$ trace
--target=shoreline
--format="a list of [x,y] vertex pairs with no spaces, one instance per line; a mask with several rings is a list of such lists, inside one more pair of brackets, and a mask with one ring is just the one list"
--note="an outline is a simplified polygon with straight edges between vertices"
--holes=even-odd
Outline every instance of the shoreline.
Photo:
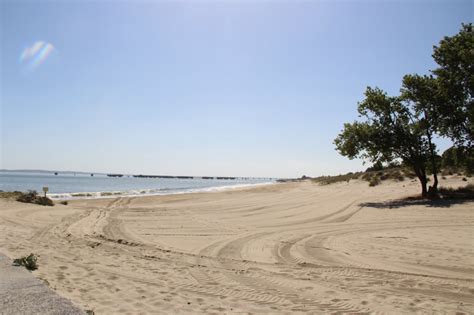
[[[75,192],[67,193],[47,194],[48,198],[59,201],[66,200],[68,201],[73,200],[92,199],[90,200],[101,199],[108,199],[121,197],[126,198],[131,198],[153,196],[162,196],[175,195],[188,194],[207,193],[250,188],[269,185],[280,184],[274,180],[269,182],[246,184],[239,184],[220,186],[216,186],[201,188],[193,188],[177,191],[170,191],[174,189],[142,189],[132,190],[137,192],[135,193],[130,193],[119,191],[110,191],[88,192]],[[140,193],[145,190],[158,190],[158,192],[148,193]]]

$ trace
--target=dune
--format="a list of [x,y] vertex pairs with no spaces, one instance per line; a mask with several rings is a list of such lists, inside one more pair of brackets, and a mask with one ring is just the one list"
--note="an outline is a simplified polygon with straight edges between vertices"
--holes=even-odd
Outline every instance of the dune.
[[[65,205],[49,207],[0,200],[0,251],[11,257],[17,257],[33,252],[39,254],[39,268],[34,275],[48,282],[51,288],[83,309],[92,310],[97,314],[182,313],[314,313],[474,313],[474,201],[429,203],[422,201],[396,201],[402,198],[417,194],[419,189],[417,181],[389,182],[369,188],[367,182],[353,181],[321,186],[309,181],[279,184],[218,192],[127,198],[77,200]],[[456,176],[442,181],[441,185],[456,187],[466,183]]]

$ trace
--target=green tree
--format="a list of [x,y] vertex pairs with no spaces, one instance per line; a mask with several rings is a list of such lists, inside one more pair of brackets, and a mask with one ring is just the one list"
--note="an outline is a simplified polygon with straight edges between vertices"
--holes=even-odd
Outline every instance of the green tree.
[[438,82],[438,96],[442,96],[438,112],[438,127],[441,134],[450,138],[455,142],[457,146],[473,147],[474,143],[474,103],[473,99],[474,91],[474,36],[473,27],[470,22],[469,24],[462,24],[461,30],[455,35],[451,37],[445,37],[440,42],[438,46],[434,46],[433,56],[434,61],[440,66],[432,71]]
[[432,76],[407,75],[403,78],[400,98],[404,103],[406,107],[410,109],[413,113],[412,117],[416,118],[418,127],[423,135],[422,138],[426,138],[428,146],[429,166],[433,175],[434,182],[429,191],[433,194],[437,194],[438,186],[438,179],[437,175],[438,171],[437,163],[438,165],[436,147],[433,141],[433,136],[439,132],[439,109],[442,97],[440,94],[439,81]]
[[427,182],[427,174],[426,170],[432,151],[436,152],[435,144],[430,143],[428,135],[432,136],[431,129],[426,127],[427,120],[424,112],[417,109],[413,101],[407,101],[406,97],[390,97],[381,89],[368,87],[365,93],[365,99],[358,103],[358,113],[362,120],[344,124],[344,128],[334,141],[337,151],[341,154],[351,159],[360,158],[369,160],[373,163],[388,163],[398,160],[411,167],[419,179],[421,185],[422,197],[428,197]]
[[[433,57],[439,67],[433,70],[431,76],[406,75],[403,79],[400,97],[389,97],[380,89],[367,88],[364,101],[359,103],[358,110],[362,121],[344,125],[344,129],[335,140],[336,148],[341,154],[350,158],[366,158],[374,163],[389,163],[400,160],[406,165],[411,166],[419,179],[422,187],[422,196],[436,195],[438,183],[437,173],[440,160],[433,139],[436,134],[451,138],[464,157],[463,163],[468,172],[473,169],[474,130],[474,36],[472,24],[463,24],[459,33],[451,37],[446,37],[434,48]],[[434,184],[427,191],[427,168],[433,173]]]

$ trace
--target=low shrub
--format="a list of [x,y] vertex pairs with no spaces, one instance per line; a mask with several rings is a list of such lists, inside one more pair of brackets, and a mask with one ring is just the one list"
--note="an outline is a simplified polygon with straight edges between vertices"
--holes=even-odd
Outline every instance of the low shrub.
[[30,255],[19,258],[13,260],[13,264],[17,266],[23,266],[27,269],[30,270],[34,270],[38,269],[37,258],[38,258],[36,254],[31,253]]
[[33,190],[31,190],[26,193],[20,193],[16,200],[20,202],[27,203],[31,203],[46,206],[54,206],[54,202],[49,198],[45,196],[38,196],[37,192]]
[[463,199],[474,200],[474,184],[468,184],[468,185],[454,189],[455,188],[442,188],[444,187],[439,188],[439,193],[442,197],[444,199]]
[[37,204],[45,206],[54,206],[54,202],[49,198],[44,196],[41,196],[36,199],[34,203]]
[[374,176],[370,179],[369,184],[369,186],[372,187],[379,185],[380,183],[381,182],[379,178],[375,176]]
[[63,205],[68,205],[68,201],[67,200],[63,200],[63,201],[58,202]]
[[35,190],[31,190],[26,193],[22,193],[17,199],[17,201],[27,203],[34,203],[37,197],[37,193]]

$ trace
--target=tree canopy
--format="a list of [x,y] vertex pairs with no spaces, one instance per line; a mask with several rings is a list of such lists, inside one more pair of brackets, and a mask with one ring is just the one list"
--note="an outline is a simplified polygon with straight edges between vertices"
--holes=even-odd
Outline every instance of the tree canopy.
[[422,195],[426,196],[428,192],[427,187],[426,167],[431,153],[431,149],[425,126],[424,116],[400,97],[390,97],[381,89],[368,87],[365,93],[365,99],[358,104],[358,111],[362,121],[344,124],[344,129],[334,141],[337,149],[341,154],[351,159],[358,158],[363,158],[375,163],[391,162],[395,160],[400,160],[411,167],[419,179],[422,186]]
[[434,46],[433,59],[440,66],[432,71],[438,81],[437,85],[438,97],[441,97],[441,103],[438,109],[439,115],[438,121],[440,134],[450,137],[454,141],[457,146],[473,147],[474,143],[474,101],[473,97],[474,93],[474,35],[472,23],[467,24],[463,24],[459,33],[451,37],[445,37],[440,42],[438,46]]

